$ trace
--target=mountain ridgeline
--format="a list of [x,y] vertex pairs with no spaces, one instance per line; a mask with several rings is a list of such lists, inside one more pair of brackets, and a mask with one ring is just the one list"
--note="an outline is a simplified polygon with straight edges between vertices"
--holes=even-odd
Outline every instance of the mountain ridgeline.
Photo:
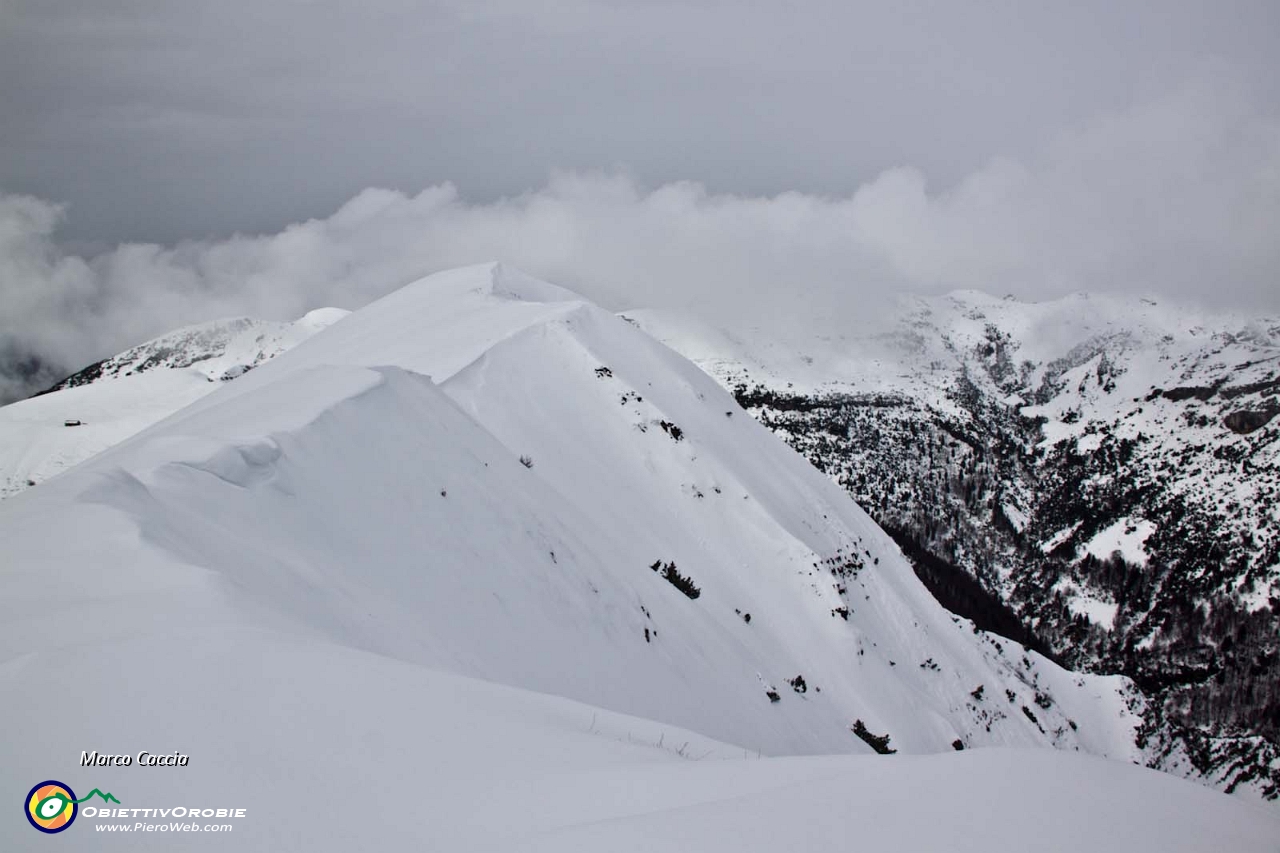
[[[233,626],[303,643],[316,642],[565,698],[693,731],[758,755],[875,754],[879,743],[905,756],[987,747],[1053,748],[1133,762],[1143,701],[1127,678],[1073,673],[1017,643],[992,635],[937,605],[891,538],[840,489],[744,412],[711,377],[646,334],[571,292],[497,264],[429,276],[365,307],[222,382],[207,375],[220,366],[175,352],[140,373],[106,375],[7,408],[13,428],[95,404],[90,423],[116,423],[143,391],[158,415],[136,433],[0,503],[0,533],[13,568],[0,576],[4,657],[43,660],[35,637],[54,634],[76,648],[123,636],[178,649]],[[68,429],[55,422],[47,428],[70,443],[93,440],[90,424]],[[68,707],[96,707],[70,680],[61,693]]]

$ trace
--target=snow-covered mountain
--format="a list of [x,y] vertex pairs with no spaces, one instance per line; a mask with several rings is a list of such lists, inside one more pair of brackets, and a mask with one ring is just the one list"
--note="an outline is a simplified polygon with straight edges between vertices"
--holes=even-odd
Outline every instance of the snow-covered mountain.
[[[1132,849],[1133,834],[1177,850],[1220,839],[1238,849],[1266,849],[1280,823],[1261,808],[1128,765],[1145,758],[1134,737],[1145,703],[1125,677],[1075,674],[944,611],[919,581],[895,544],[843,491],[748,416],[709,376],[637,329],[568,292],[498,265],[434,275],[376,302],[69,471],[0,503],[0,682],[12,720],[39,721],[0,743],[5,795],[20,800],[29,782],[52,777],[150,808],[203,799],[250,810],[235,826],[238,849],[565,849],[774,849],[860,837],[880,849],[948,849],[956,837],[994,849],[1072,849],[1085,831],[1102,849]],[[81,750],[186,752],[191,764],[170,772],[76,765]],[[176,835],[100,836],[103,849],[195,845]],[[21,847],[29,827],[0,824],[5,847]],[[407,806],[372,820],[369,804],[390,796]],[[1009,819],[991,820],[988,796],[1008,797]],[[1106,820],[1082,831],[1078,814],[1095,808]],[[1060,754],[1075,751],[1119,760],[1111,763]]]
[[[1011,605],[1014,614],[989,613],[986,623],[1033,643],[1033,636],[1073,667],[1131,675],[1153,701],[1143,735],[1161,765],[1163,751],[1181,742],[1200,768],[1226,788],[1250,784],[1272,799],[1280,793],[1280,500],[1280,320],[1197,312],[1152,300],[1079,295],[1037,305],[968,292],[908,301],[873,334],[775,334],[773,330],[717,331],[685,317],[640,311],[627,316],[713,373],[748,408],[848,491],[913,552],[921,571],[973,613]],[[978,579],[983,590],[968,591],[958,574]]]
[[146,427],[215,389],[218,384],[235,378],[292,347],[346,315],[341,308],[316,309],[295,322],[276,322],[245,318],[216,321],[183,328],[157,338],[78,371],[37,396],[0,408],[0,499],[21,491],[82,461]]

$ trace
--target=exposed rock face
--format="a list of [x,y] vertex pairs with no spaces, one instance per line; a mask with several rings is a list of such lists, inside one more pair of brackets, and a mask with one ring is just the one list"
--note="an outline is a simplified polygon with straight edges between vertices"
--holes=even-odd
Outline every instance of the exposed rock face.
[[1280,408],[1271,408],[1262,410],[1240,410],[1226,415],[1223,420],[1224,426],[1238,434],[1247,435],[1265,426],[1280,412]]

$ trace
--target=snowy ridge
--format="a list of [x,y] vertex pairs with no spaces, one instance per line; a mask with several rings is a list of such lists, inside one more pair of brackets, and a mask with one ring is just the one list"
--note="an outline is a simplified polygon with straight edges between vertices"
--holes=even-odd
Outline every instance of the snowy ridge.
[[[1079,678],[998,642],[981,643],[933,602],[886,536],[842,493],[751,421],[708,376],[608,313],[582,302],[528,303],[473,284],[485,268],[428,279],[399,292],[87,464],[79,481],[97,481],[82,498],[124,513],[148,540],[201,543],[183,561],[253,569],[227,579],[257,604],[352,646],[661,719],[770,754],[862,750],[848,730],[855,717],[905,751],[939,751],[958,739],[969,745],[1057,745],[1129,758],[1132,750],[1122,679],[1102,680],[1086,689],[1112,699],[1078,709],[1096,718],[1070,721],[1060,706],[1037,707],[1036,694],[1074,693]],[[343,571],[375,552],[380,573],[362,576],[364,617],[329,603],[298,615],[299,598],[322,577],[347,586]],[[672,561],[701,587],[702,598],[691,602],[648,568],[656,560]],[[451,348],[446,330],[456,322],[485,329],[494,343],[480,354],[469,327]],[[488,624],[493,648],[478,650],[469,624]],[[1000,699],[991,710],[967,696],[982,684]],[[474,584],[464,581],[460,567],[475,560],[486,568]],[[785,682],[799,674],[816,689],[800,697]],[[330,367],[338,361],[397,364],[397,368]],[[621,662],[638,677],[621,682],[609,675]],[[378,509],[376,518],[363,516],[354,494]],[[558,594],[539,593],[534,566]],[[437,571],[420,571],[427,553],[442,561]],[[771,690],[792,696],[775,707],[764,696]],[[537,652],[532,658],[501,651],[523,646]],[[377,454],[351,454],[355,446],[377,447]],[[397,336],[391,317],[414,333]]]
[[[1277,825],[1272,816],[1191,785],[1116,763],[998,751],[952,756],[955,747],[1055,747],[1132,761],[1140,701],[1124,678],[1076,675],[951,616],[930,597],[891,540],[837,487],[752,420],[705,374],[623,321],[561,290],[492,264],[429,277],[377,302],[69,472],[0,504],[0,536],[6,543],[0,610],[0,676],[24,717],[56,721],[56,731],[0,744],[13,779],[37,778],[69,743],[110,740],[136,752],[158,736],[197,744],[185,795],[278,797],[298,815],[292,825],[245,824],[244,849],[344,849],[369,836],[388,849],[437,842],[449,848],[774,849],[782,827],[816,843],[853,832],[876,816],[875,783],[912,791],[927,778],[946,815],[937,825],[871,836],[884,849],[946,848],[950,833],[985,839],[997,849],[1068,848],[1074,831],[1027,837],[1050,816],[1041,805],[995,828],[978,830],[961,818],[974,807],[956,781],[973,775],[1027,805],[1034,780],[1048,775],[1044,792],[1090,786],[1073,805],[1102,808],[1176,849],[1215,835],[1260,850]],[[385,786],[418,793],[423,821],[368,822],[304,794],[316,777],[351,798]],[[68,782],[160,795],[157,783],[125,767],[67,771]],[[131,680],[123,693],[109,677],[110,661],[168,676]],[[754,756],[835,754],[864,755],[759,761]],[[878,735],[898,757],[868,756]],[[882,772],[854,762],[906,761]],[[849,730],[857,719],[870,735],[866,743]],[[908,753],[948,753],[912,762]]]

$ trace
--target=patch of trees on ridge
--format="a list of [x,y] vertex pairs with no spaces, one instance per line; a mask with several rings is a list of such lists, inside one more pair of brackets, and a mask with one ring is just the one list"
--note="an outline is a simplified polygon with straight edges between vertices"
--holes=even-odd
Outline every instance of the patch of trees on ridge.
[[652,571],[660,573],[662,577],[679,590],[690,599],[697,599],[701,594],[700,588],[696,586],[691,577],[682,574],[678,571],[675,562],[668,562],[664,564],[660,559],[649,566]]

